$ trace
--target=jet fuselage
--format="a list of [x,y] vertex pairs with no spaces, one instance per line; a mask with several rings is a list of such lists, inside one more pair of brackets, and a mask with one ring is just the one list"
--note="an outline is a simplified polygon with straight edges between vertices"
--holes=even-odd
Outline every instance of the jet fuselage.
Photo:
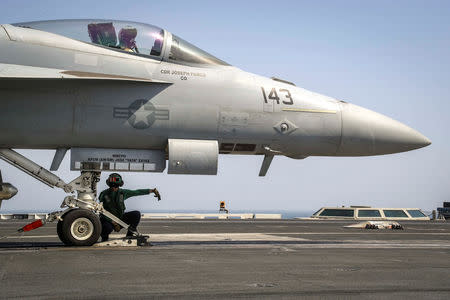
[[285,82],[255,75],[227,65],[192,65],[172,62],[168,58],[172,35],[166,31],[160,59],[130,54],[44,31],[4,24],[0,29],[0,148],[48,149],[80,147],[146,149],[165,149],[168,139],[218,140],[221,153],[254,154],[274,153],[296,158],[311,156],[357,156],[387,154],[411,150],[431,144],[428,139],[413,129],[382,115],[342,101],[308,91]]

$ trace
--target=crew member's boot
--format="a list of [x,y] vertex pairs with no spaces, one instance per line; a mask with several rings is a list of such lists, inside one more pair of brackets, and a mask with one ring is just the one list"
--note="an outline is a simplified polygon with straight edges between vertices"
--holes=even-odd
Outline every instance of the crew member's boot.
[[[126,238],[131,238],[135,236],[136,235],[132,232],[134,231],[135,232],[136,232],[136,228],[131,226],[130,225],[128,232],[127,230]],[[131,231],[132,229],[133,231]]]

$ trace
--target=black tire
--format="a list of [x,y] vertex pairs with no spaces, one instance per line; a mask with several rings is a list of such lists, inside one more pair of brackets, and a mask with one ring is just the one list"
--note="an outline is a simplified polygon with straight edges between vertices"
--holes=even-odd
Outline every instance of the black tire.
[[[59,220],[57,224],[57,233],[59,238],[64,244],[69,246],[70,245],[71,245],[69,241],[67,240],[62,231],[62,227],[63,221]],[[63,217],[64,219],[64,216]]]
[[67,245],[80,246],[90,246],[97,242],[100,236],[101,232],[101,224],[100,220],[98,216],[92,212],[84,209],[75,209],[70,211],[63,216],[63,221],[58,222],[58,226],[60,226],[60,230],[58,230],[58,235],[63,243]]

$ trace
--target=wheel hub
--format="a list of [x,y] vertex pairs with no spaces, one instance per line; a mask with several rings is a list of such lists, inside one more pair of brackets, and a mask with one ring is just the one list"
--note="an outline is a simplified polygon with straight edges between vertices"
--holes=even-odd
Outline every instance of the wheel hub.
[[94,229],[94,225],[93,224],[89,219],[85,218],[78,218],[72,223],[70,231],[73,237],[78,240],[85,240],[89,238],[93,233]]

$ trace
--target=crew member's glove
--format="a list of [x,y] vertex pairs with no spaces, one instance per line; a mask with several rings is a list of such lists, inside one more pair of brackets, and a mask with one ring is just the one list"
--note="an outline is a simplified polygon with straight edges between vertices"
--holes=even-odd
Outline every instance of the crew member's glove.
[[121,230],[121,226],[117,223],[113,221],[112,222],[114,229],[115,232],[119,232]]
[[158,190],[156,188],[151,190],[150,191],[154,193],[154,197],[158,198],[158,202],[159,201],[161,200],[161,196]]

